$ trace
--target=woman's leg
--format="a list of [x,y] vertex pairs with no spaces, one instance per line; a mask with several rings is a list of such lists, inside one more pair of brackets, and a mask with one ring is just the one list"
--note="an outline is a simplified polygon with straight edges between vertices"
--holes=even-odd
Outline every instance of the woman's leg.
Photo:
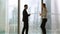
[[42,19],[41,29],[42,29],[43,34],[46,34],[46,30],[45,26],[47,21],[47,19]]

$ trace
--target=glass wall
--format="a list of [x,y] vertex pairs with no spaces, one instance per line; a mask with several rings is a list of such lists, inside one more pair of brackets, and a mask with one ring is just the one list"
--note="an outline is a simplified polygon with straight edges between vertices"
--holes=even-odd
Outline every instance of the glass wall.
[[8,0],[8,18],[9,30],[9,34],[18,34],[18,0]]
[[[0,0],[0,34],[18,34],[18,0]],[[23,14],[22,14],[24,7],[25,4],[29,5],[28,6],[28,10],[27,10],[29,15],[30,13],[31,15],[29,17],[29,34],[42,34],[41,27],[40,29],[41,21],[41,16],[39,15],[41,12],[41,0],[20,0],[20,34],[22,33],[22,31],[24,23],[22,20]],[[59,9],[60,5],[60,3],[59,5],[60,1],[59,3],[60,0],[44,0],[43,3],[46,3],[46,5],[48,12],[48,20],[46,24],[46,28],[47,32],[46,30],[47,34],[60,34],[60,7]]]
[[47,34],[60,34],[60,7],[59,9],[60,5],[60,3],[59,5],[60,1],[59,3],[60,0],[48,0],[44,0],[44,3],[46,3],[48,12],[48,21],[46,25],[47,30]]
[[6,12],[6,0],[0,0],[0,34],[5,34],[5,25],[6,21],[5,20],[6,16],[4,15],[6,15],[5,10]]
[[51,17],[52,29],[52,34],[60,34],[60,3],[59,5],[60,1],[59,3],[60,0],[51,0]]
[[0,34],[18,34],[18,31],[17,33],[18,29],[18,0],[0,0]]
[[22,22],[23,13],[24,5],[27,4],[28,6],[28,11],[27,9],[28,14],[32,14],[29,16],[29,23],[28,21],[29,25],[29,33],[27,34],[41,34],[41,29],[40,28],[41,22],[40,18],[41,20],[40,12],[41,14],[41,0],[21,0],[20,3],[20,34],[22,34],[22,31],[24,24],[23,20]]

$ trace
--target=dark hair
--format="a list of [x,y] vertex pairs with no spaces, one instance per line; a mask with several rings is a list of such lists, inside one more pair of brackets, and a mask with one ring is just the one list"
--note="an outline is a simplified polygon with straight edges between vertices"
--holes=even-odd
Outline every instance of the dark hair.
[[24,7],[28,6],[29,5],[25,4]]
[[44,2],[43,4],[46,9],[46,4]]
[[43,3],[44,6],[47,6],[45,5],[47,4]]

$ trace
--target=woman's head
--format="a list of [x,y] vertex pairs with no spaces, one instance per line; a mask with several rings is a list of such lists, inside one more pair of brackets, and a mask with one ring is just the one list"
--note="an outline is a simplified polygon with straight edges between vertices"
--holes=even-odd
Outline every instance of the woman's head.
[[41,5],[44,7],[46,7],[46,4],[44,3]]

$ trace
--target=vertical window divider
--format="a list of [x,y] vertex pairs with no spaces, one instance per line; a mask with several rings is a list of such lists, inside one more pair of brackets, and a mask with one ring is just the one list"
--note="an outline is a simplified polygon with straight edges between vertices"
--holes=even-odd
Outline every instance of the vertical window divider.
[[18,0],[18,34],[20,34],[20,0]]

